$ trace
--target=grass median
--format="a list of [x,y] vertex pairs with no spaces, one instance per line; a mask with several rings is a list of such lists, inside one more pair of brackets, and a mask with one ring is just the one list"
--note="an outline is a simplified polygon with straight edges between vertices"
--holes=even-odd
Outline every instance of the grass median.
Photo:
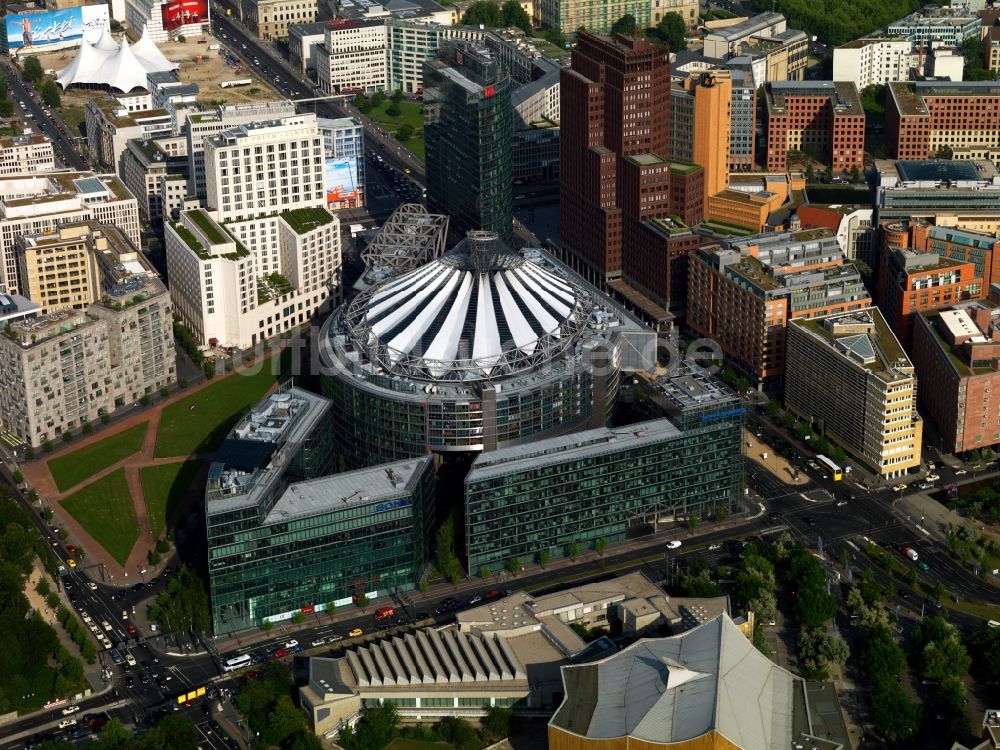
[[139,527],[124,469],[119,469],[88,485],[59,503],[85,529],[87,533],[119,563],[124,566],[139,536]]
[[114,434],[70,453],[51,459],[47,462],[49,470],[59,490],[65,491],[103,470],[140,450],[148,427],[148,422],[144,422],[131,428]]

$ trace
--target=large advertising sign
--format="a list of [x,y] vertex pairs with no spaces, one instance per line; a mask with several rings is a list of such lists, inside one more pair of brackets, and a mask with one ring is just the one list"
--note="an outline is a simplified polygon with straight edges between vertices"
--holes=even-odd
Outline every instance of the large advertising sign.
[[360,207],[363,203],[363,198],[358,176],[359,172],[356,156],[342,158],[327,158],[325,162],[325,182],[328,207],[332,209]]
[[25,13],[10,15],[5,18],[8,48],[13,53],[44,47],[58,48],[62,47],[77,46],[84,40],[93,43],[99,39],[103,30],[109,26],[108,6],[102,5]]
[[171,0],[161,6],[161,13],[163,29],[168,32],[188,24],[195,24],[208,21],[208,0]]

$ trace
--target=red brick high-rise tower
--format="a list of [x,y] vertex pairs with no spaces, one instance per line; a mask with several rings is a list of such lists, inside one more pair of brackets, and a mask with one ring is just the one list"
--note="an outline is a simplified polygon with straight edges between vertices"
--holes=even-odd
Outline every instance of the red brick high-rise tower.
[[669,162],[671,85],[668,47],[640,38],[618,37],[611,39],[582,32],[578,36],[570,68],[562,69],[560,81],[560,239],[569,261],[588,278],[601,283],[622,278],[632,286],[632,277],[643,276],[642,293],[664,307],[669,306],[670,269],[647,268],[641,273],[630,273],[629,252],[649,221],[676,218],[689,226],[702,220],[703,171],[693,166]]

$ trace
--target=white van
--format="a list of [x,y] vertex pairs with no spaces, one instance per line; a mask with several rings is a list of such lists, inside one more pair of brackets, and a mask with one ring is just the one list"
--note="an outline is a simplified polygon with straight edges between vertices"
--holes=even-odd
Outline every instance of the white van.
[[127,652],[124,654],[125,660],[129,667],[136,667],[137,662],[134,656],[130,653]]

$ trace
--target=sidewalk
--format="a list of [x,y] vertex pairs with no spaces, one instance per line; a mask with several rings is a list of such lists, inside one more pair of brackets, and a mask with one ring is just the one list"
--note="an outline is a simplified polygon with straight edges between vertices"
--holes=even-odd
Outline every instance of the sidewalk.
[[[748,522],[761,516],[766,511],[762,505],[756,504],[753,512],[720,522],[702,524],[694,533],[685,526],[675,526],[606,550],[603,558],[591,551],[580,555],[575,562],[567,558],[559,558],[548,563],[544,568],[536,563],[527,564],[517,576],[504,571],[496,572],[488,581],[476,576],[469,576],[454,585],[443,579],[438,579],[424,592],[417,590],[406,593],[419,610],[419,603],[448,596],[455,596],[493,584],[513,590],[554,585],[561,578],[555,573],[577,574],[581,577],[606,571],[613,572],[621,562],[615,559],[625,554],[639,550],[648,549],[651,555],[660,554],[659,546],[664,540],[681,538],[688,542],[690,538],[746,526]],[[214,646],[221,654],[237,648],[243,648],[281,636],[290,636],[300,630],[354,619],[364,613],[358,607],[348,606],[331,615],[321,612],[308,615],[301,624],[295,625],[288,621],[276,624],[269,633],[255,628],[232,634],[214,637]],[[381,598],[368,603],[365,612],[370,612],[385,603]]]
[[[106,584],[126,586],[136,581],[138,571],[148,566],[148,556],[158,540],[153,537],[141,481],[140,469],[144,467],[207,460],[210,454],[159,458],[155,457],[156,438],[163,409],[224,379],[239,376],[239,371],[233,370],[223,376],[205,380],[199,384],[175,391],[157,404],[115,423],[115,425],[62,446],[51,454],[22,465],[21,469],[29,485],[37,491],[42,501],[52,508],[54,515],[52,523],[64,527],[69,534],[67,541],[83,548],[87,552],[86,566],[103,565]],[[124,467],[125,473],[139,529],[139,536],[124,566],[115,560],[83,527],[72,515],[61,508],[61,501],[88,485]],[[49,470],[48,460],[87,447],[142,423],[149,423],[143,443],[139,451],[98,472],[64,491],[59,490]],[[251,366],[261,358],[267,359],[281,355],[282,348],[262,352],[261,356],[247,361],[246,365]],[[183,512],[190,502],[190,495],[198,485],[196,480],[188,494],[175,510],[175,516]],[[128,580],[127,572],[133,573],[132,582]],[[203,467],[200,477],[208,469]]]

